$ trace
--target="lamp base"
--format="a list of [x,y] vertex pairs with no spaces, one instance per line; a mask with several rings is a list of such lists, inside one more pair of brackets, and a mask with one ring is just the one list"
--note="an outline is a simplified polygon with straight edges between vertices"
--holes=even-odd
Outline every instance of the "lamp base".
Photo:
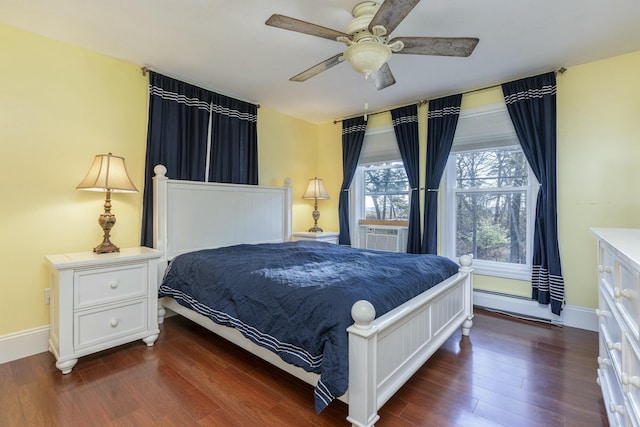
[[93,250],[93,252],[99,254],[103,253],[107,253],[120,252],[120,249],[115,245],[112,242],[108,241],[104,242],[104,240],[100,245],[96,246]]
[[315,225],[307,231],[311,232],[315,232],[317,233],[319,232],[323,232],[323,231],[317,224]]
[[97,254],[119,252],[119,248],[110,241],[110,231],[116,223],[115,215],[111,213],[110,191],[107,191],[107,195],[104,206],[105,212],[99,216],[98,222],[104,233],[102,243],[97,246],[92,251]]

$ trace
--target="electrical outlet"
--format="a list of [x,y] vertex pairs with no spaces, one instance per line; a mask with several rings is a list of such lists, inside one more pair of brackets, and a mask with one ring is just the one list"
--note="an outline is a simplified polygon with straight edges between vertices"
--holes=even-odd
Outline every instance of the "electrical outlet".
[[50,304],[50,288],[46,288],[44,291],[44,301],[46,305]]

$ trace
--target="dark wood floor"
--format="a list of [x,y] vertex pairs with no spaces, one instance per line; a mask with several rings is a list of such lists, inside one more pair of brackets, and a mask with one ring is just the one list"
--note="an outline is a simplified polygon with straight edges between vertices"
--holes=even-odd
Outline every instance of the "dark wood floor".
[[[166,320],[156,345],[148,349],[141,341],[80,359],[72,374],[63,376],[54,366],[53,356],[45,353],[0,365],[0,426],[252,426],[346,426],[347,406],[336,401],[318,416],[313,411],[312,388],[226,342],[184,319],[176,316]],[[605,410],[596,380],[597,334],[573,328],[563,328],[522,321],[478,310],[470,338],[462,338],[458,331],[381,410],[380,426],[607,426]]]

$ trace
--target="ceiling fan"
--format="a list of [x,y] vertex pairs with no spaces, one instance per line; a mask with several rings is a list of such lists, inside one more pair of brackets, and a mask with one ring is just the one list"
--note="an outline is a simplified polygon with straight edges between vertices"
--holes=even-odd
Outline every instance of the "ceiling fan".
[[392,53],[426,55],[467,57],[472,53],[479,40],[478,38],[458,37],[396,37],[389,40],[389,35],[402,21],[417,4],[421,0],[385,0],[381,5],[371,0],[357,4],[352,11],[353,19],[347,26],[344,32],[338,31],[294,18],[277,14],[272,15],[265,23],[271,26],[341,42],[347,45],[344,51],[290,78],[291,81],[302,82],[346,60],[357,71],[364,74],[366,78],[371,76],[378,91],[396,83],[388,64]]

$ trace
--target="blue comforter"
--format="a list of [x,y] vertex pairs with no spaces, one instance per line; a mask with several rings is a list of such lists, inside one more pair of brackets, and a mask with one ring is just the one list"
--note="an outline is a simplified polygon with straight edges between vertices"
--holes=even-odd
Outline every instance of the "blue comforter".
[[236,328],[250,340],[275,352],[285,361],[321,375],[315,390],[315,408],[318,413],[333,400],[346,392],[348,385],[348,336],[346,329],[353,323],[350,312],[352,306],[357,300],[365,299],[372,303],[378,317],[456,273],[459,267],[449,259],[433,255],[416,255],[364,250],[320,242],[305,241],[274,244],[242,245],[193,252],[178,256],[170,264],[159,290],[160,296],[168,296],[220,324]]

